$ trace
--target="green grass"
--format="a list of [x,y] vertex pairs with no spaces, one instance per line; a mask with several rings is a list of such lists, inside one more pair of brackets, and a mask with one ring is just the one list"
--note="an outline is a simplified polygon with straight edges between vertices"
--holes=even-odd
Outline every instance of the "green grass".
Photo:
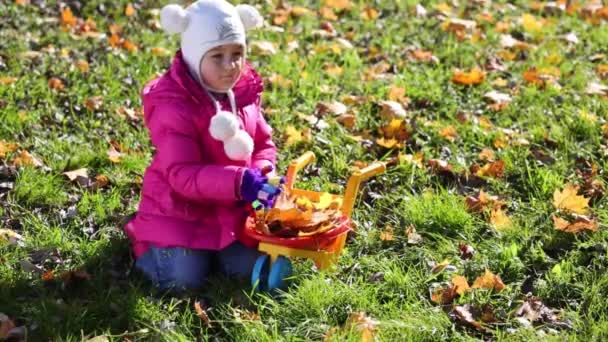
[[[17,77],[16,83],[0,86],[0,141],[18,143],[19,149],[0,158],[0,165],[10,165],[22,149],[42,160],[44,167],[0,168],[0,183],[9,182],[13,188],[0,187],[0,228],[9,228],[25,236],[24,246],[0,244],[0,311],[28,329],[28,339],[76,341],[103,334],[116,341],[157,340],[302,341],[306,340],[361,341],[361,333],[347,324],[352,313],[362,312],[378,322],[373,335],[381,341],[555,340],[596,341],[608,339],[608,264],[607,201],[603,194],[593,200],[590,211],[599,220],[599,231],[574,235],[553,229],[553,192],[568,183],[582,184],[583,159],[598,166],[597,180],[605,185],[606,139],[601,129],[608,119],[607,98],[584,94],[589,81],[603,82],[596,73],[597,64],[608,64],[608,58],[593,62],[589,57],[606,51],[608,24],[593,25],[574,14],[541,14],[528,8],[528,1],[517,1],[512,9],[499,0],[485,8],[498,20],[512,22],[508,33],[537,47],[519,54],[514,61],[502,61],[507,70],[488,73],[479,86],[461,86],[451,82],[452,70],[479,67],[502,50],[494,23],[478,23],[485,36],[476,43],[440,29],[441,21],[433,12],[439,1],[421,1],[430,14],[427,18],[414,17],[416,0],[382,1],[377,21],[363,21],[358,14],[371,2],[357,1],[332,24],[342,38],[349,37],[354,47],[337,52],[321,48],[334,42],[314,35],[323,20],[314,14],[289,20],[282,33],[267,28],[249,33],[249,41],[273,41],[279,50],[275,56],[248,55],[264,79],[277,74],[294,83],[290,87],[266,86],[263,102],[279,148],[279,169],[284,172],[289,162],[307,150],[315,151],[317,162],[300,173],[297,187],[342,193],[354,160],[369,163],[403,154],[424,153],[424,160],[443,159],[459,174],[468,170],[484,147],[492,148],[505,165],[505,175],[476,185],[405,161],[363,185],[352,218],[357,228],[335,269],[319,272],[308,260],[294,259],[295,273],[291,288],[275,296],[251,293],[250,285],[215,277],[202,293],[176,298],[156,293],[139,274],[132,272],[128,243],[119,224],[138,208],[140,179],[153,154],[143,121],[130,122],[117,112],[120,107],[139,108],[141,86],[167,68],[173,56],[153,56],[151,49],[158,46],[174,52],[179,42],[149,25],[155,18],[150,10],[162,7],[164,1],[136,1],[137,15],[128,19],[123,12],[128,0],[68,2],[77,17],[93,19],[101,33],[109,34],[109,25],[116,23],[140,49],[135,53],[109,47],[106,38],[75,39],[54,20],[61,15],[57,1],[35,1],[23,7],[6,0],[0,4],[0,78]],[[466,326],[449,314],[452,307],[431,302],[431,292],[457,275],[465,276],[470,284],[487,269],[500,276],[507,288],[500,292],[478,288],[455,299],[453,304],[491,308],[497,322],[484,324],[484,333]],[[374,143],[383,121],[377,102],[387,98],[391,85],[404,87],[410,100],[406,122],[413,133],[402,148],[389,150]],[[349,106],[357,116],[354,129],[348,129],[326,114],[327,129],[314,128],[297,114],[312,114],[320,101],[340,101],[347,95],[367,96],[365,103]],[[465,198],[481,190],[501,197],[512,223],[509,229],[497,230],[487,220],[487,215],[468,212]],[[557,310],[562,327],[546,323],[526,328],[517,322],[517,310],[530,293],[546,305]],[[533,67],[557,67],[560,87],[535,87],[523,81],[523,72]],[[105,175],[110,180],[106,188],[88,188],[69,181],[63,172],[87,167],[90,176]],[[482,95],[493,89],[512,95],[513,102],[501,112],[489,111]],[[526,32],[516,22],[526,12],[552,21],[539,32]],[[392,78],[363,80],[366,70],[380,60],[391,65]],[[312,129],[312,139],[290,145],[284,143],[287,126]],[[438,64],[409,61],[407,46],[433,51]],[[208,328],[194,312],[193,303],[195,297],[211,298],[206,308],[213,324]],[[484,10],[463,0],[453,16],[474,19]],[[106,154],[112,140],[129,149],[120,163],[112,163]],[[452,143],[440,136],[439,129],[452,124],[460,135]],[[423,239],[419,244],[410,244],[405,230],[412,224]],[[104,97],[100,110],[87,110],[85,100],[93,96]],[[458,251],[464,242],[477,252],[470,260],[462,260]],[[61,273],[84,269],[91,279],[58,277]],[[273,5],[259,0],[255,3],[270,23]],[[447,259],[453,272],[432,273],[432,266]],[[64,80],[65,90],[51,90],[47,83],[52,76]],[[573,31],[580,41],[574,48],[559,37]],[[497,139],[509,139],[507,128],[516,134],[504,148],[493,147]],[[318,2],[301,0],[289,3],[319,10]],[[380,232],[393,227],[394,240],[384,242]],[[324,69],[331,64],[342,68],[342,75],[330,75]],[[74,63],[87,60],[90,70],[82,74]],[[299,48],[287,53],[288,42],[298,40]],[[36,59],[22,56],[29,50],[42,52]],[[480,116],[490,121],[489,129],[476,123]],[[506,87],[492,85],[500,77],[508,83]],[[517,138],[525,138],[530,145],[515,145]],[[540,151],[547,157],[541,163],[535,155]],[[369,55],[372,48],[385,55]],[[362,143],[354,140],[352,136],[364,136]],[[462,112],[470,119],[461,122]]]

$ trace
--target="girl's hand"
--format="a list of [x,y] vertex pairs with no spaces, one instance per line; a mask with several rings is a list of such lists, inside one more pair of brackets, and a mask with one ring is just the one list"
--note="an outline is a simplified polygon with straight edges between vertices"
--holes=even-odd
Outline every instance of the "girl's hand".
[[281,192],[280,184],[284,183],[284,178],[281,178],[278,182],[273,178],[272,182],[277,184],[269,184],[269,179],[266,175],[270,172],[268,169],[264,170],[254,169],[246,169],[243,173],[240,190],[241,190],[241,198],[248,202],[253,202],[257,200],[263,204],[267,208],[272,207],[274,200]]

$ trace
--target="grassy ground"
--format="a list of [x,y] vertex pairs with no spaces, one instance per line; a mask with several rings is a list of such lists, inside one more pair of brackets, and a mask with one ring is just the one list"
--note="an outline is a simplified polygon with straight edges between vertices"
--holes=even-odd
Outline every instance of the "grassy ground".
[[[423,1],[428,17],[415,17],[416,1],[385,1],[373,8],[380,17],[366,21],[374,13],[363,0],[341,13],[331,26],[355,47],[348,49],[335,40],[319,36],[318,2],[292,2],[314,11],[301,17],[292,16],[279,32],[268,28],[251,33],[249,41],[272,41],[278,53],[268,56],[252,53],[250,57],[264,78],[280,75],[292,85],[268,84],[263,100],[280,149],[280,170],[305,150],[315,151],[318,160],[300,176],[300,187],[340,193],[355,161],[367,162],[423,152],[422,168],[406,160],[364,185],[353,218],[357,227],[338,266],[328,273],[317,272],[309,261],[295,261],[296,275],[292,286],[279,296],[251,295],[249,287],[214,278],[206,293],[210,328],[195,314],[192,297],[174,298],[156,295],[141,277],[130,272],[131,261],[125,237],[120,230],[120,220],[137,209],[140,179],[152,153],[142,121],[125,118],[119,108],[139,109],[139,92],[145,82],[165,70],[178,43],[154,27],[153,9],[163,6],[159,1],[135,1],[135,16],[125,16],[126,1],[66,1],[76,18],[91,18],[105,37],[79,39],[78,28],[60,29],[60,5],[54,1],[31,0],[31,4],[17,5],[11,0],[0,3],[0,80],[0,142],[17,144],[17,150],[0,154],[0,226],[23,234],[24,245],[0,245],[0,311],[28,330],[29,340],[78,340],[106,334],[110,340],[224,340],[247,341],[286,340],[389,340],[602,340],[608,338],[608,290],[605,180],[606,150],[602,127],[607,117],[606,97],[585,94],[589,81],[604,82],[596,70],[608,57],[590,58],[607,51],[608,27],[600,18],[594,23],[581,17],[582,7],[573,14],[535,10],[529,1],[501,2],[461,1],[459,6]],[[573,234],[555,230],[553,194],[569,183],[582,185],[591,201],[590,215],[600,223],[598,231]],[[386,125],[377,102],[388,99],[391,86],[405,88],[409,137],[402,146],[390,149],[377,145],[378,128]],[[501,277],[506,289],[473,289],[441,305],[430,300],[435,288],[448,285],[454,275],[463,275],[471,285],[486,269]],[[343,126],[330,115],[323,116],[328,127],[313,126],[301,116],[313,114],[319,101],[342,101],[348,95],[364,96],[361,103],[347,105],[356,118],[354,127]],[[500,195],[510,222],[502,225],[466,208],[465,196],[475,196],[480,189],[491,195]],[[487,146],[505,163],[503,176],[462,179],[473,164],[485,165],[478,154]],[[538,297],[549,310],[526,326],[517,312],[529,294]],[[451,81],[454,69],[468,70],[477,66],[488,71],[482,84],[464,87]],[[477,20],[477,29],[461,33],[442,29],[441,10],[453,12],[448,16]],[[512,103],[500,111],[490,110],[482,95],[493,89],[512,95]],[[533,67],[559,70],[554,82],[528,83],[522,75]],[[499,21],[512,23],[504,32],[535,47],[520,50],[501,47]],[[126,45],[112,48],[108,42],[111,23],[123,27],[120,36],[133,42],[139,50],[131,53]],[[432,51],[439,63],[412,61],[408,47]],[[22,151],[28,151],[44,165],[11,167]],[[514,53],[513,60],[498,58],[506,69],[492,72],[486,63],[505,50]],[[311,128],[310,139],[287,144],[289,125],[300,131]],[[457,314],[464,308],[485,309],[491,317],[476,315],[468,323]],[[77,184],[61,173],[87,167],[89,177]],[[374,330],[350,323],[351,314],[364,312]],[[444,159],[453,169],[438,172],[427,166],[430,159]],[[124,155],[116,162],[111,161],[107,152],[113,140]],[[422,238],[419,243],[409,243],[406,228],[413,225]],[[467,244],[477,252],[469,260],[460,253],[460,244]],[[259,7],[271,22],[272,3],[260,1]],[[451,125],[459,135],[450,141],[440,130]],[[64,83],[64,90],[50,89],[49,80],[55,76]],[[377,62],[389,66],[378,76],[369,71]],[[583,184],[595,164],[594,186]],[[85,105],[93,96],[101,96],[101,106]],[[521,26],[518,20],[531,13],[535,21]],[[561,37],[573,31],[579,43],[568,42]],[[449,266],[439,272],[432,266],[448,259]],[[78,60],[88,62],[89,72],[79,71]],[[171,52],[166,55],[152,53],[159,46]],[[290,41],[298,41],[299,47],[289,53]],[[96,175],[106,175],[110,184],[105,185]],[[484,11],[493,17],[484,22]]]

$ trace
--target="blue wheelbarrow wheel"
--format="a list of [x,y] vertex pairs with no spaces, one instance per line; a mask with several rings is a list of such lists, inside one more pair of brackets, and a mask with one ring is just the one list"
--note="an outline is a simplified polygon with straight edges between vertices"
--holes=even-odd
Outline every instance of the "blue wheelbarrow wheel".
[[267,291],[268,285],[267,281],[269,272],[270,257],[267,255],[262,255],[257,258],[252,271],[251,280],[251,285],[255,291]]
[[282,289],[286,288],[288,280],[287,282],[286,278],[289,278],[292,274],[292,266],[291,262],[288,258],[283,256],[279,256],[275,262],[271,265],[269,275],[268,274],[267,290],[270,291],[277,289]]

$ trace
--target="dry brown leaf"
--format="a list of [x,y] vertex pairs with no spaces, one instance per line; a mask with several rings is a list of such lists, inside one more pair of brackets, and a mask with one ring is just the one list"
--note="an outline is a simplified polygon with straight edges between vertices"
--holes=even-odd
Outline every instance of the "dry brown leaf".
[[10,85],[14,83],[19,79],[15,77],[3,76],[5,77],[0,77],[0,85]]
[[392,227],[388,226],[380,233],[380,240],[385,241],[394,241],[394,231]]
[[456,298],[458,294],[455,287],[452,285],[445,287],[441,287],[435,290],[431,295],[431,301],[437,304],[444,305],[449,304],[453,302],[454,298]]
[[156,56],[166,56],[170,54],[171,53],[170,50],[167,49],[163,47],[155,47],[151,49],[151,53]]
[[0,339],[4,339],[8,336],[10,331],[16,327],[13,321],[6,315],[2,313],[0,313]]
[[257,54],[264,56],[276,55],[277,51],[275,46],[272,42],[268,41],[255,41],[251,43],[251,45],[252,53]]
[[107,152],[108,157],[111,162],[116,163],[120,163],[124,155],[124,154],[119,151],[114,145],[111,145]]
[[422,240],[422,236],[421,236],[417,233],[414,225],[410,224],[406,229],[406,234],[408,241],[407,239],[408,244],[419,244]]
[[321,102],[317,103],[316,108],[316,112],[322,115],[327,114],[338,116],[342,115],[346,113],[348,109],[345,104],[342,103],[337,101],[334,101],[330,102]]
[[18,144],[14,143],[10,143],[3,140],[0,140],[0,158],[5,158],[7,153],[11,153],[17,150],[18,146]]
[[52,77],[48,82],[48,86],[52,89],[57,90],[63,90],[65,87],[64,82],[60,79],[56,77]]
[[409,99],[405,96],[406,90],[404,87],[399,87],[395,85],[391,85],[391,88],[389,89],[388,96],[387,96],[390,101],[400,102],[401,103],[405,103],[409,102]]
[[585,94],[596,95],[604,95],[604,96],[608,95],[608,86],[605,85],[597,82],[589,82],[585,91],[587,93]]
[[380,138],[376,139],[376,144],[383,147],[390,149],[396,147],[401,147],[401,145],[396,139],[392,138],[388,139],[383,138]]
[[65,175],[69,178],[70,181],[74,181],[78,179],[80,177],[84,178],[88,178],[88,169],[86,168],[82,168],[75,170],[62,173]]
[[78,68],[81,73],[87,73],[89,70],[89,63],[85,60],[79,60],[75,63],[77,68]]
[[39,167],[43,166],[43,163],[38,159],[32,155],[27,151],[23,150],[12,162],[13,166],[17,167],[30,166]]
[[125,10],[125,16],[130,17],[134,16],[136,13],[134,6],[130,3],[126,5]]
[[122,106],[117,109],[117,113],[122,116],[132,121],[139,121],[143,115],[142,111]]
[[560,70],[554,67],[538,68],[532,67],[534,68],[529,69],[523,73],[523,78],[526,82],[531,83],[535,85],[542,86],[549,84],[557,85],[557,81],[560,75]]
[[196,300],[194,303],[194,308],[197,315],[205,325],[206,327],[210,328],[212,325],[208,315],[204,307],[201,303],[200,301]]
[[85,107],[90,111],[95,111],[100,109],[103,105],[103,97],[101,96],[92,96],[94,97],[87,98],[85,102]]
[[451,142],[454,142],[458,136],[458,134],[455,128],[451,125],[448,126],[443,128],[439,131],[439,135]]
[[360,15],[360,18],[366,21],[369,21],[377,19],[379,15],[378,11],[372,7],[367,7],[363,9]]
[[338,12],[346,10],[350,10],[352,8],[352,4],[350,0],[324,0],[322,4],[326,7],[332,8],[334,10]]
[[464,72],[459,70],[455,70],[452,77],[452,81],[457,84],[466,85],[476,85],[480,84],[484,81],[485,77],[485,72],[478,68],[474,68],[468,72]]
[[561,192],[557,188],[555,191],[553,197],[553,204],[557,209],[561,209],[566,210],[580,214],[584,214],[587,213],[587,208],[590,200],[582,196],[577,195],[579,187],[572,184],[568,184]]
[[495,153],[492,149],[488,148],[483,148],[478,155],[479,160],[493,162],[495,159]]
[[127,39],[124,39],[121,44],[122,48],[123,48],[133,53],[137,51],[138,51],[138,47],[134,43]]
[[345,324],[345,329],[355,329],[361,333],[361,342],[374,342],[374,335],[376,327],[379,323],[379,322],[366,315],[364,312],[354,312],[356,313],[351,313]]
[[323,6],[323,7],[320,8],[319,12],[322,18],[332,21],[336,21],[338,18],[332,8]]
[[470,290],[470,287],[466,278],[458,275],[453,277],[451,281],[454,287],[455,292],[460,295],[463,295],[466,291]]
[[22,235],[19,234],[12,230],[8,229],[0,229],[0,245],[4,244],[2,243],[7,243],[11,245],[16,245],[21,247],[25,246],[25,241]]
[[509,228],[511,225],[511,221],[509,217],[499,208],[495,208],[491,210],[489,222],[498,230]]
[[472,288],[478,288],[493,289],[497,292],[501,291],[506,287],[499,276],[494,274],[486,269],[485,274],[477,278],[473,283]]
[[436,56],[435,57],[431,51],[417,49],[410,52],[410,59],[412,59],[419,62],[424,62],[426,63],[430,62],[437,63],[440,61],[439,60]]
[[69,7],[65,7],[61,12],[61,16],[60,20],[62,27],[66,28],[75,27],[77,23],[77,19],[73,14],[70,8]]
[[337,122],[341,124],[348,129],[352,129],[355,127],[356,121],[356,116],[352,114],[343,114],[336,118]]
[[559,230],[570,233],[579,233],[585,230],[589,230],[594,232],[598,230],[598,222],[594,219],[588,217],[584,215],[576,215],[576,214],[572,216],[576,217],[572,223],[554,215],[552,215],[553,222],[556,230]]
[[406,118],[406,111],[401,103],[394,101],[381,101],[378,103],[381,107],[381,111],[380,114],[382,118],[386,119],[401,118]]
[[486,164],[482,167],[476,172],[476,175],[480,177],[485,177],[500,178],[504,176],[504,169],[505,165],[504,161],[500,160],[496,160],[498,161],[488,163]]
[[456,318],[459,322],[474,328],[479,331],[486,331],[486,328],[482,326],[480,322],[474,319],[473,315],[471,312],[472,307],[469,303],[461,306],[454,306],[452,312],[451,310],[452,317]]
[[496,109],[504,109],[512,100],[511,96],[507,94],[498,92],[494,90],[491,91],[484,94],[484,98],[489,99],[496,107],[500,107]]

